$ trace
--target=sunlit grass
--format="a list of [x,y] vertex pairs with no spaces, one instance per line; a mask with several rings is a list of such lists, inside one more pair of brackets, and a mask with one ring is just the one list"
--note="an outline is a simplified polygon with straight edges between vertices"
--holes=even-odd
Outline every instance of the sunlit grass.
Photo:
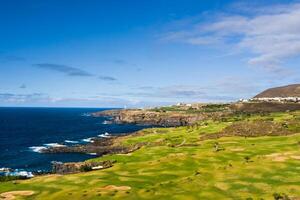
[[[113,167],[108,169],[64,176],[54,175],[37,177],[30,180],[0,183],[0,192],[19,190],[34,190],[36,194],[26,199],[148,199],[245,199],[249,198],[258,199],[273,199],[273,193],[284,193],[291,197],[300,197],[300,148],[299,144],[300,134],[286,136],[246,138],[242,137],[226,137],[215,140],[198,140],[202,134],[214,134],[234,122],[229,120],[225,122],[218,122],[208,121],[194,126],[171,128],[153,128],[144,130],[138,135],[125,137],[121,142],[126,145],[145,143],[144,147],[127,155],[108,155],[91,160],[113,160],[117,161]],[[241,120],[265,120],[271,117],[278,122],[297,118],[300,113],[294,112],[292,113],[276,113],[266,116],[253,116],[245,117]],[[113,190],[103,191],[103,187],[108,185],[123,186],[129,186],[131,190]],[[214,147],[216,141],[222,150],[217,152]]]

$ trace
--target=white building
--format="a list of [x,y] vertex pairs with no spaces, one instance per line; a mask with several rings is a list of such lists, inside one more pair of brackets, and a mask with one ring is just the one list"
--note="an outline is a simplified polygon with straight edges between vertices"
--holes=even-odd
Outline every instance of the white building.
[[254,98],[250,100],[257,101],[272,102],[300,102],[300,97],[260,97],[258,98]]

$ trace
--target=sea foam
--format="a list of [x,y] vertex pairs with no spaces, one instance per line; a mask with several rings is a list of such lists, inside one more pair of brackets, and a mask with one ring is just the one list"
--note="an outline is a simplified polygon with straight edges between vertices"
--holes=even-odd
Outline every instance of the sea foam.
[[44,146],[33,146],[28,148],[30,149],[34,152],[41,153],[42,151],[43,150],[48,148]]
[[87,139],[82,139],[83,142],[91,143],[95,142],[93,140],[93,138],[85,138]]
[[82,114],[81,115],[81,116],[86,117],[90,117],[92,115],[89,113],[84,113]]
[[67,140],[63,141],[66,143],[70,143],[75,144],[80,142],[77,141]]
[[112,121],[106,120],[105,120],[101,123],[105,125],[108,124],[112,124]]
[[98,135],[98,137],[107,138],[111,137],[110,136],[110,134],[106,132],[103,134]]
[[86,153],[89,155],[97,155],[97,153]]
[[47,143],[49,144],[44,144],[45,146],[50,147],[64,147],[67,145],[63,145],[58,143]]

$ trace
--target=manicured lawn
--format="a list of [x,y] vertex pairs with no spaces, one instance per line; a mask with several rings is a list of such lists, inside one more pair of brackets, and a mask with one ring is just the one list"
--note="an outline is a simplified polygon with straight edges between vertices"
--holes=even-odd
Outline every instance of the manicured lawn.
[[[156,128],[143,130],[143,134],[136,136],[129,136],[123,139],[122,143],[128,145],[142,142],[146,142],[144,147],[128,155],[109,155],[93,160],[116,160],[115,165],[111,168],[103,170],[62,176],[58,175],[43,176],[24,181],[15,181],[0,183],[0,193],[9,191],[22,190],[34,190],[35,194],[25,199],[120,199],[231,199],[273,199],[273,193],[284,193],[290,197],[300,197],[300,133],[288,136],[258,137],[254,138],[234,137],[226,137],[215,140],[199,141],[200,136],[207,133],[212,134],[221,130],[234,122],[230,121],[224,122],[209,122],[190,127],[166,128]],[[275,113],[270,116],[252,116],[241,120],[254,120],[254,118],[264,118],[271,117],[280,122],[289,119],[298,117],[298,113]],[[215,151],[215,142],[223,150]],[[104,187],[111,185],[118,187]],[[127,186],[122,188],[119,186]]]

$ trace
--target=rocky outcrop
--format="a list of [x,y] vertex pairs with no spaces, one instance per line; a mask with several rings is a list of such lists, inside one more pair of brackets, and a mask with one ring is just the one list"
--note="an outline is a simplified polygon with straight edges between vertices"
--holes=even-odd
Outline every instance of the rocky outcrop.
[[43,149],[42,153],[77,153],[94,154],[100,156],[108,154],[119,154],[117,153],[124,154],[129,153],[134,151],[140,148],[142,146],[138,145],[128,147],[122,146],[105,146],[105,147],[87,144],[88,145],[79,145],[60,147],[53,147],[45,149]]
[[52,165],[52,171],[53,173],[62,174],[66,174],[83,172],[95,170],[104,169],[108,168],[113,166],[113,162],[108,160],[109,161],[95,162],[69,162],[71,163],[53,162]]
[[43,153],[77,153],[94,154],[100,156],[108,154],[118,154],[118,153],[122,154],[126,154],[134,151],[138,149],[142,146],[142,144],[138,144],[130,146],[124,146],[119,144],[115,144],[114,141],[118,137],[112,137],[110,138],[106,138],[100,139],[95,138],[92,143],[83,145],[63,146],[46,148],[41,151]]
[[107,116],[112,117],[115,123],[128,123],[145,125],[166,126],[181,126],[190,125],[198,121],[208,119],[212,119],[222,117],[229,114],[229,111],[217,112],[196,112],[192,113],[184,112],[160,112],[149,110],[127,109],[123,110],[111,110],[94,113],[93,116],[97,117],[100,116]]

